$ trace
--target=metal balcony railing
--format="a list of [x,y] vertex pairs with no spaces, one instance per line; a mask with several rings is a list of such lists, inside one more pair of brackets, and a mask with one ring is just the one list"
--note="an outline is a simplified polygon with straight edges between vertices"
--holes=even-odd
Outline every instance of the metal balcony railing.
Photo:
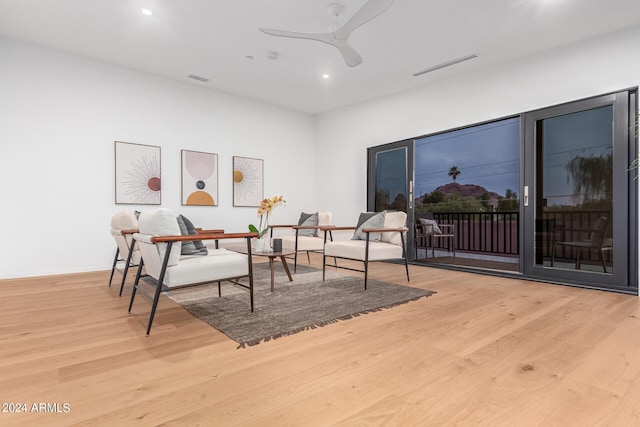
[[[434,213],[434,219],[440,224],[453,224],[455,228],[455,245],[456,251],[463,251],[483,253],[494,255],[519,255],[519,239],[520,217],[519,212],[456,212]],[[561,210],[553,211],[543,212],[542,218],[536,222],[536,243],[541,249],[542,257],[550,257],[554,237],[566,240],[578,240],[588,238],[588,235],[571,232],[566,232],[564,236],[560,237],[562,230],[588,229],[593,226],[599,217],[611,215],[607,210],[586,210],[576,211]],[[557,247],[556,258],[575,258],[575,249]],[[448,249],[449,239],[440,239],[434,242],[439,249]],[[597,260],[597,254],[588,254],[584,253],[585,260],[590,259]]]
[[[510,255],[519,255],[519,212],[460,212],[458,213],[434,213],[434,219],[440,224],[453,224],[455,228],[455,242],[456,250],[462,251],[477,252],[499,255],[503,254]],[[444,239],[438,244],[447,250],[448,240]]]

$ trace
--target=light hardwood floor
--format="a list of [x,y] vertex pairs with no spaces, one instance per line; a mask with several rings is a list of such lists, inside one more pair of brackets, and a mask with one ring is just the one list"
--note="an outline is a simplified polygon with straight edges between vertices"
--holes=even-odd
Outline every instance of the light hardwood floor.
[[[108,272],[0,281],[0,395],[3,403],[27,403],[27,413],[0,413],[0,425],[39,426],[69,425],[140,426],[238,425],[273,426],[383,425],[400,426],[640,426],[640,301],[638,297],[423,267],[411,266],[411,285],[434,290],[437,294],[407,304],[242,349],[218,331],[196,319],[167,298],[162,299],[150,337],[144,335],[150,305],[139,297],[130,316],[127,312],[130,285],[121,299],[117,295],[118,286],[107,287]],[[370,277],[405,284],[403,266],[375,263]],[[68,413],[31,412],[33,403],[57,403],[61,412],[68,403]],[[321,265],[318,256],[311,263]]]

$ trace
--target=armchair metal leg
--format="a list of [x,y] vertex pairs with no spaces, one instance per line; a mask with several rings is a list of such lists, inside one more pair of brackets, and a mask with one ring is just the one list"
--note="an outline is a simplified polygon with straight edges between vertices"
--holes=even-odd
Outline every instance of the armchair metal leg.
[[322,273],[323,283],[325,280],[326,262],[326,256],[323,251],[323,260],[322,265],[323,265],[322,269]]
[[169,241],[167,244],[166,251],[161,270],[156,286],[156,290],[155,291],[146,334],[148,336],[150,333],[156,310],[162,288],[167,267],[172,246],[173,242]]
[[432,258],[435,258],[435,240],[431,234],[429,237],[430,244],[432,248]]
[[133,287],[129,306],[128,311],[130,314],[132,307],[134,301],[138,286],[140,277],[141,277],[141,273],[143,266],[143,260],[141,260],[138,267]]
[[294,274],[297,273],[297,269],[298,249],[298,235],[299,231],[300,230],[296,229],[295,233],[295,237],[294,256]]
[[127,274],[131,261],[134,248],[135,244],[135,239],[132,238],[125,266],[123,273],[123,276],[120,289],[119,292],[119,296],[122,296],[123,289],[124,287]]
[[252,314],[254,311],[254,292],[253,273],[251,269],[250,271],[249,283],[250,299],[250,308]]
[[455,236],[451,236],[451,239],[450,244],[453,254],[454,259],[455,257]]
[[600,251],[600,256],[603,268],[604,273],[607,273],[606,263],[604,257],[604,253],[602,249]]
[[365,260],[364,265],[365,265],[364,278],[364,289],[367,290],[368,269],[368,260]]
[[253,267],[251,249],[251,238],[247,236],[246,240],[247,244],[248,260],[249,284],[250,300],[250,305],[251,313],[255,312],[254,311],[254,292],[253,271]]
[[364,282],[364,288],[366,291],[367,287],[368,269],[368,259],[369,245],[369,241],[370,233],[366,233],[366,237],[365,256],[364,264],[365,268],[364,275],[365,273]]
[[109,283],[109,287],[111,286],[114,273],[117,263],[119,259],[119,246],[116,250],[116,251],[111,272]]
[[406,247],[404,238],[405,236],[401,233],[402,253],[404,258],[406,273],[408,282],[410,281],[409,274],[408,264],[407,257]]

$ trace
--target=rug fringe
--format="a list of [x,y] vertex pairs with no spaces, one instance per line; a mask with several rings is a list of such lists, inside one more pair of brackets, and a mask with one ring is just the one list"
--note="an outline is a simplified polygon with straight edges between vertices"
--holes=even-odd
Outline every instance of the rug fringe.
[[310,329],[314,329],[342,321],[347,320],[370,313],[377,312],[418,300],[424,297],[429,297],[437,292],[432,292],[431,294],[418,296],[399,302],[393,303],[383,306],[335,318],[330,320],[319,322],[292,330],[262,338],[243,342],[238,345],[237,349],[244,348],[248,346],[254,346],[264,342],[299,333]]

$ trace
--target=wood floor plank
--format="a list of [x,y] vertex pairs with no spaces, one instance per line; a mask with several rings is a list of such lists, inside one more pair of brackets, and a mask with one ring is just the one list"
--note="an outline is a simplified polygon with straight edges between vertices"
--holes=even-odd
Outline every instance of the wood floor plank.
[[[223,334],[189,314],[173,301],[161,298],[151,337],[144,336],[150,305],[138,298],[131,314],[127,314],[132,278],[128,279],[123,297],[118,297],[120,276],[108,287],[109,271],[0,281],[0,396],[2,402],[46,403],[50,412],[0,413],[0,426],[126,425],[131,426],[167,425],[266,426],[300,425],[567,426],[640,426],[640,300],[636,297],[428,267],[410,266],[411,286],[433,290],[437,294],[410,303],[241,349]],[[406,285],[404,266],[374,262],[369,277]],[[322,258],[312,253],[312,264],[319,267]],[[68,403],[70,411],[50,411]]]

